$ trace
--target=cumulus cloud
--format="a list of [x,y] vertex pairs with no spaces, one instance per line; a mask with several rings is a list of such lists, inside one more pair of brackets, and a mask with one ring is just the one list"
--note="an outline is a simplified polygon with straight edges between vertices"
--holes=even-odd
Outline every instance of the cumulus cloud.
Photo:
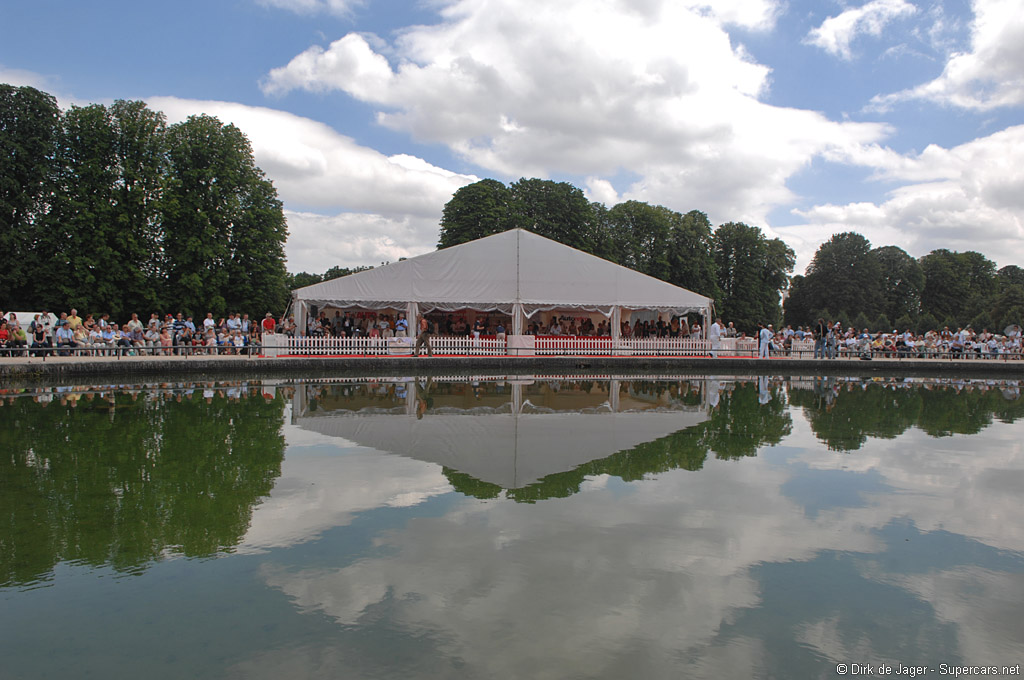
[[[748,28],[770,27],[778,10],[776,3],[749,0],[726,3],[623,2],[619,0],[575,0],[554,4],[533,0],[454,0],[442,5],[439,24],[407,28],[390,46],[376,38],[352,32],[326,47],[312,47],[267,75],[262,85],[266,94],[280,96],[297,89],[318,92],[339,91],[378,107],[377,122],[425,142],[444,144],[470,162],[502,177],[571,175],[587,177],[591,195],[648,200],[687,210],[699,206],[714,218],[765,222],[768,211],[792,198],[785,181],[817,155],[836,146],[875,143],[889,132],[885,125],[833,122],[815,112],[769,106],[760,100],[770,85],[770,69],[754,61],[729,35],[724,26],[738,21]],[[610,179],[624,168],[641,177],[628,187],[615,187]]]
[[904,183],[891,191],[886,201],[820,205],[793,212],[807,221],[806,225],[776,228],[787,240],[792,237],[800,239],[800,263],[809,262],[815,247],[836,232],[856,230],[877,245],[898,245],[917,257],[937,248],[980,251],[992,257],[1001,265],[1024,261],[1024,222],[1021,218],[1024,199],[1024,126],[1015,126],[949,149],[931,145],[918,155],[901,155],[885,149],[875,148],[851,154],[849,161],[874,167],[876,179]]
[[971,26],[971,51],[952,53],[941,75],[933,80],[918,86],[892,94],[875,96],[870,106],[875,110],[883,111],[902,101],[921,99],[975,111],[986,111],[1002,107],[1020,106],[1024,101],[1024,14],[1019,0],[973,0],[974,19]]
[[407,154],[388,156],[361,145],[324,124],[282,111],[227,102],[188,100],[170,97],[149,98],[150,106],[164,112],[171,124],[203,112],[240,127],[252,144],[256,162],[273,182],[286,206],[290,235],[286,248],[290,271],[322,271],[334,265],[351,266],[373,264],[424,253],[436,247],[441,210],[456,189],[478,178],[454,173]]
[[827,52],[844,60],[852,59],[851,43],[862,34],[880,36],[885,26],[895,19],[912,15],[917,12],[917,8],[905,0],[873,0],[860,7],[849,9],[834,17],[830,17],[806,36],[805,42],[823,49]]

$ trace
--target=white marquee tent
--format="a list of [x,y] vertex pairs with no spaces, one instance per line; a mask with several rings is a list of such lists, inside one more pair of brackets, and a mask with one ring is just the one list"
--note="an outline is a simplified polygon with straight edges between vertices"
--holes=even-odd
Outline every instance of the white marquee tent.
[[707,321],[711,299],[521,229],[516,229],[293,291],[293,302],[299,329],[305,329],[305,317],[311,306],[324,307],[405,310],[412,325],[421,313],[467,309],[508,314],[512,317],[512,335],[521,335],[527,319],[538,313],[553,310],[576,310],[600,313],[611,320],[611,331],[617,336],[621,310],[651,310],[668,314],[700,313]]

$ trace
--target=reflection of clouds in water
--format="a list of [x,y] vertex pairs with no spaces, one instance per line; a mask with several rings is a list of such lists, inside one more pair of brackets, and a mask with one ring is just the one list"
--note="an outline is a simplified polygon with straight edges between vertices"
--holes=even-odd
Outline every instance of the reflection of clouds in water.
[[364,449],[346,449],[337,446],[338,439],[322,438],[330,441],[330,448],[319,447],[304,451],[291,447],[270,496],[255,508],[249,528],[237,552],[251,552],[297,544],[316,538],[323,530],[349,524],[356,513],[383,507],[407,507],[419,504],[431,497],[450,492],[452,487],[437,466],[419,461],[387,455]]
[[1004,664],[1020,662],[1021,647],[1024,643],[1024,628],[1021,621],[1021,613],[1024,609],[1024,574],[996,572],[984,569],[965,567],[905,577],[889,576],[887,580],[906,589],[931,604],[940,620],[957,623],[958,640],[964,660],[990,660]]
[[1024,522],[1020,521],[1020,491],[1024,475],[1024,448],[1019,437],[1020,426],[994,423],[978,435],[956,435],[939,439],[930,437],[920,430],[912,429],[891,440],[869,439],[863,448],[851,454],[830,453],[804,442],[813,436],[803,419],[794,418],[794,434],[805,452],[796,459],[816,469],[838,469],[861,472],[873,471],[881,475],[881,481],[896,492],[872,494],[867,506],[847,513],[851,528],[857,526],[882,527],[894,518],[909,517],[921,531],[943,530],[963,535],[999,549],[1024,551]]
[[[891,440],[871,439],[852,455],[826,451],[803,418],[795,417],[792,433],[772,455],[727,462],[709,459],[700,472],[671,471],[640,483],[609,485],[610,477],[590,479],[570,498],[527,505],[466,499],[438,518],[419,518],[375,536],[379,553],[341,568],[296,569],[271,557],[261,572],[267,584],[286,593],[301,610],[326,614],[347,629],[412,639],[429,647],[430,667],[409,674],[436,677],[670,677],[684,665],[691,677],[763,676],[767,642],[736,623],[759,608],[766,593],[762,565],[828,570],[827,552],[856,557],[851,577],[869,584],[834,594],[831,607],[856,609],[870,604],[854,600],[876,585],[895,588],[914,604],[917,618],[888,620],[888,625],[921,623],[931,636],[956,632],[950,660],[1000,659],[1009,663],[1024,645],[1017,615],[1023,605],[1021,576],[970,564],[940,566],[923,554],[921,573],[907,574],[885,532],[899,521],[916,528],[908,550],[919,556],[919,532],[950,532],[1006,551],[1024,549],[1015,490],[1024,466],[1024,454],[1011,426],[995,423],[979,435],[933,439],[914,428]],[[439,493],[449,489],[437,467],[391,456],[349,455],[355,475],[345,465],[333,472],[314,466],[290,477],[335,479],[334,493],[357,502],[339,505],[321,497],[306,506],[282,496],[282,507],[299,518],[301,541],[348,519],[350,513],[392,504],[406,492]],[[858,629],[864,619],[799,607],[783,615],[799,645],[838,662],[878,655],[885,624],[869,636]],[[795,473],[794,461],[805,469],[871,473],[887,491],[861,490],[863,506],[826,508],[807,514],[801,499],[782,492]],[[269,677],[273,668],[297,677],[331,674],[358,677],[365,658],[360,651],[308,646],[270,651],[238,671],[249,677]],[[366,677],[396,666],[381,658]],[[277,533],[290,534],[284,514]],[[409,478],[392,486],[389,477],[403,474]],[[773,621],[775,613],[766,609],[758,619]],[[363,489],[386,484],[375,497]],[[931,637],[922,649],[932,649],[940,638]]]
[[733,640],[729,652],[707,647],[738,609],[758,606],[758,586],[748,572],[756,562],[808,559],[820,548],[871,550],[876,542],[866,534],[843,536],[827,522],[809,522],[798,507],[778,493],[786,472],[757,458],[739,464],[710,461],[701,473],[670,472],[611,497],[602,489],[578,494],[567,501],[548,501],[530,505],[466,502],[442,518],[414,519],[403,529],[385,533],[377,538],[387,557],[365,559],[343,568],[292,571],[284,565],[265,566],[267,584],[282,589],[305,611],[319,610],[347,625],[362,625],[373,610],[387,602],[398,629],[430,631],[441,641],[443,653],[466,664],[470,675],[500,677],[618,676],[612,669],[633,669],[633,676],[663,677],[678,669],[678,655],[693,655],[700,676],[751,674],[758,643]]

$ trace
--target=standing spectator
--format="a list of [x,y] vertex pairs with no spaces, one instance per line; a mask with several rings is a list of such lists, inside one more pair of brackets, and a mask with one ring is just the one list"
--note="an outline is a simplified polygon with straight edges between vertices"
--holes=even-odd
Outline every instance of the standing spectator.
[[421,317],[419,324],[419,334],[414,349],[414,356],[419,356],[419,351],[422,346],[426,347],[428,355],[432,357],[431,336],[431,325],[426,317]]
[[766,328],[763,323],[759,323],[760,330],[758,335],[759,341],[759,358],[769,358],[771,342],[774,335],[771,323]]
[[709,332],[709,337],[711,349],[711,357],[717,357],[721,344],[721,338],[723,333],[722,322],[721,318],[716,318],[715,322],[710,325]]

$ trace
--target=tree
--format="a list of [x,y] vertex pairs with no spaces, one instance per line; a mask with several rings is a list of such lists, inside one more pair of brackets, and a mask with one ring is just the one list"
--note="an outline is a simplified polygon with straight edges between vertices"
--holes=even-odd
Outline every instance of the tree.
[[898,318],[904,316],[916,317],[920,313],[921,295],[924,284],[924,276],[919,262],[897,246],[884,246],[870,250],[870,256],[877,262],[880,279],[880,298],[882,302],[882,311],[891,318]]
[[673,232],[673,212],[661,206],[654,206],[638,201],[627,201],[616,205],[608,211],[607,217],[613,238],[618,246],[619,264],[662,280],[668,280],[670,273],[669,250]]
[[37,295],[40,303],[53,306],[68,304],[93,311],[104,310],[119,316],[131,311],[153,310],[159,303],[162,272],[160,199],[166,166],[163,115],[148,109],[144,103],[118,100],[109,108],[99,104],[71,108],[62,119],[60,141],[55,161],[58,191],[37,246],[47,268],[60,274],[40,283]]
[[959,325],[966,325],[981,309],[991,309],[996,286],[995,264],[979,253],[971,251],[960,253],[938,248],[920,259],[921,266],[925,279],[921,302],[923,311],[928,311],[938,318],[955,317]]
[[[46,221],[45,234],[41,239],[40,252],[47,260],[48,269],[58,273],[49,280],[42,304],[54,306],[64,304],[92,313],[113,305],[115,314],[121,313],[120,303],[124,290],[118,273],[122,266],[118,235],[115,187],[117,176],[115,145],[116,132],[108,109],[104,105],[94,104],[83,107],[73,106],[64,114],[56,159],[57,194]],[[147,253],[143,256],[150,260],[153,254]]]
[[822,308],[827,306],[836,313],[844,312],[851,317],[861,312],[871,317],[880,311],[881,275],[878,261],[872,255],[869,240],[851,231],[834,235],[820,246],[806,272],[806,277],[812,299],[812,308]]
[[444,207],[440,225],[441,229],[438,250],[508,230],[512,227],[512,218],[510,210],[512,195],[509,189],[499,181],[492,179],[485,179],[459,188]]
[[282,206],[272,185],[255,165],[250,144],[238,128],[206,115],[192,117],[168,129],[169,176],[164,201],[164,252],[167,259],[168,283],[165,298],[173,308],[196,314],[207,311],[217,314],[244,308],[277,309],[284,304],[286,274],[284,263],[283,245],[287,235]]
[[511,226],[525,229],[585,252],[593,252],[596,245],[595,235],[597,225],[590,203],[580,189],[566,182],[524,178],[510,185]]
[[668,262],[668,282],[712,298],[717,299],[722,294],[718,288],[715,264],[712,252],[713,239],[710,221],[704,213],[694,210],[683,215],[672,213],[672,228],[670,233],[667,256]]
[[795,259],[795,253],[779,239],[767,240],[758,228],[739,223],[728,223],[720,226],[715,232],[713,239],[713,251],[719,286],[722,296],[720,307],[721,315],[734,322],[738,328],[752,332],[760,321],[778,323],[781,317],[780,294],[788,285],[788,275],[792,270]]
[[40,224],[39,217],[47,211],[52,193],[52,165],[59,129],[60,112],[54,97],[34,88],[0,84],[0,250],[4,255],[4,265],[0,270],[0,298],[11,307],[34,308],[37,303],[34,288],[40,276],[53,275],[44,268],[36,246]]
[[816,319],[815,314],[818,310],[813,307],[814,302],[813,295],[810,285],[803,275],[794,275],[791,280],[784,306],[784,323],[802,326],[812,324]]

